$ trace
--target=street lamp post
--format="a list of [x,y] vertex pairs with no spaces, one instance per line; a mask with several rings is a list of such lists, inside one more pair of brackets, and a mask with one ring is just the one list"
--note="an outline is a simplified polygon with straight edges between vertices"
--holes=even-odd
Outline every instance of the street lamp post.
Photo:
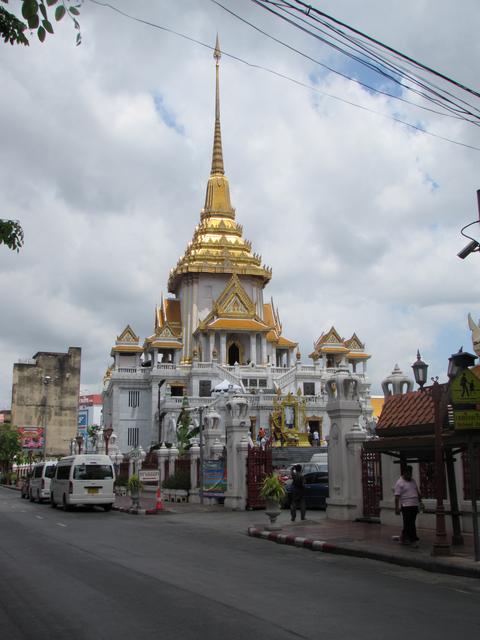
[[[447,540],[447,536],[445,522],[445,510],[443,502],[444,488],[444,473],[442,433],[442,418],[441,403],[444,393],[445,385],[439,385],[437,376],[436,380],[432,378],[433,384],[431,388],[431,394],[434,410],[434,447],[436,498],[436,530],[435,539],[432,550],[432,555],[450,555],[450,546]],[[419,386],[421,391],[425,392],[424,388],[427,378],[428,364],[422,361],[420,356],[420,352],[417,350],[417,360],[412,366],[416,382]]]
[[158,384],[157,406],[158,416],[158,433],[159,443],[161,444],[163,441],[163,436],[161,424],[161,414],[160,410],[161,402],[161,388],[163,381],[160,381]]
[[111,437],[113,432],[113,429],[110,425],[108,428],[104,429],[103,434],[103,436],[105,444],[105,454],[108,455],[108,453],[109,441]]
[[437,556],[441,556],[450,555],[451,551],[447,538],[445,519],[445,509],[443,499],[445,490],[444,473],[444,457],[442,437],[442,400],[444,396],[445,389],[447,385],[440,385],[437,378],[433,380],[433,384],[431,390],[431,394],[434,406],[435,424],[435,469],[436,483],[436,529],[435,538],[432,550],[432,555]]
[[84,440],[82,435],[80,435],[75,438],[78,448],[78,452],[79,456],[82,452],[82,450],[83,442]]
[[199,486],[200,494],[200,504],[204,505],[204,460],[203,437],[203,413],[204,407],[200,406],[198,409],[199,413],[199,435],[200,457],[200,488]]

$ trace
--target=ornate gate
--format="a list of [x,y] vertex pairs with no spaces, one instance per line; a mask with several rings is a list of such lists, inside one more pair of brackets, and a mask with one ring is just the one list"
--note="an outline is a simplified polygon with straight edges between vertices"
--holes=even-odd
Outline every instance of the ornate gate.
[[250,447],[248,451],[247,462],[247,500],[246,509],[261,509],[265,507],[265,501],[260,495],[260,491],[264,477],[272,472],[272,452],[271,447],[267,446],[264,450],[260,447]]
[[381,454],[377,452],[369,452],[362,450],[361,456],[362,468],[363,502],[363,516],[366,518],[378,518],[380,515],[380,502],[383,497],[381,459]]

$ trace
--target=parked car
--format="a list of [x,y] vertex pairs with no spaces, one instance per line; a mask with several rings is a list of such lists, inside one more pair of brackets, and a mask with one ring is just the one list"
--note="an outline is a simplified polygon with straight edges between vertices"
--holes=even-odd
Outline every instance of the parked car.
[[[324,470],[317,470],[304,473],[305,483],[305,500],[307,509],[326,509],[326,499],[329,495],[328,475],[328,471],[325,467]],[[292,480],[290,479],[285,482],[286,495],[283,504],[284,508],[289,508],[291,503],[292,495]]]
[[38,501],[39,503],[43,500],[49,500],[50,496],[50,489],[51,479],[54,477],[56,468],[56,461],[44,461],[35,463],[31,476],[29,488],[29,497],[31,501]]
[[301,466],[303,474],[318,472],[323,472],[328,474],[328,467],[326,463],[321,464],[316,462],[299,462],[291,465],[287,468],[280,470],[279,474],[283,481],[286,482],[292,478],[292,468],[298,464]]
[[28,475],[23,477],[20,485],[21,499],[25,499],[29,498],[30,482],[30,474]]
[[319,451],[313,454],[310,461],[322,464],[328,464],[328,453],[325,449],[325,451]]

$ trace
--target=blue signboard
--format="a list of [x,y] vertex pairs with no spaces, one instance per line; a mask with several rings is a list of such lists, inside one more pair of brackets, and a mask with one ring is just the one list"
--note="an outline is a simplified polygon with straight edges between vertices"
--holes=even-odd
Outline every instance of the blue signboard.
[[88,410],[79,410],[78,415],[78,427],[85,427],[85,429],[88,425]]
[[203,487],[203,492],[204,496],[223,497],[227,489],[227,478],[223,460],[204,460]]

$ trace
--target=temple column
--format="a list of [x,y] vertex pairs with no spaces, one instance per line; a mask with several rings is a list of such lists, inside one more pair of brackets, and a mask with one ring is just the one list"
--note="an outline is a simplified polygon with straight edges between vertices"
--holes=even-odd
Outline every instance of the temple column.
[[224,331],[220,332],[220,364],[222,365],[226,365],[227,363],[226,350],[226,334]]
[[261,344],[262,360],[261,364],[267,364],[267,345],[266,334],[262,332],[261,337]]
[[156,368],[157,367],[158,359],[158,349],[154,349],[153,351],[152,358],[152,368]]
[[209,352],[207,360],[208,362],[212,362],[212,354],[215,347],[215,334],[212,330],[208,335],[209,343]]
[[256,334],[252,333],[250,335],[250,361],[256,364],[257,357],[256,356]]

